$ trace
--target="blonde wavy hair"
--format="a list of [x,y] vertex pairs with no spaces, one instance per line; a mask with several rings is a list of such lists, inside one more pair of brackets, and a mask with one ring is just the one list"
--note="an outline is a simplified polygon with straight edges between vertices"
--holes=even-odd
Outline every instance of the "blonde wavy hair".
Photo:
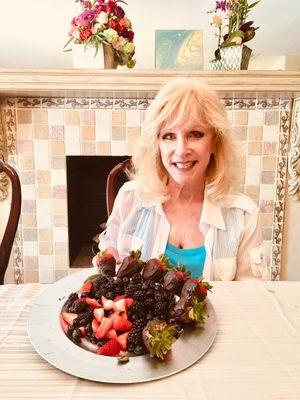
[[161,130],[172,116],[172,125],[176,125],[189,116],[190,121],[199,121],[199,115],[204,116],[206,123],[212,128],[215,151],[212,155],[207,169],[206,182],[206,193],[213,200],[219,200],[231,191],[236,180],[234,170],[237,169],[236,154],[232,138],[232,127],[227,118],[225,110],[214,90],[200,80],[193,78],[175,78],[165,84],[161,89],[147,110],[141,139],[132,157],[133,170],[128,174],[129,179],[135,179],[137,183],[137,194],[145,202],[165,201],[169,196],[167,183],[168,174],[162,163],[159,150],[158,139]]

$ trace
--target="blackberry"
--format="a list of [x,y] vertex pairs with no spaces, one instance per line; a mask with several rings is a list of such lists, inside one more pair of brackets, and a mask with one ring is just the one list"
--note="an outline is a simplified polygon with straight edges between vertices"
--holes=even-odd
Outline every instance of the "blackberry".
[[87,335],[92,335],[93,333],[92,325],[93,324],[89,323],[86,325],[86,329]]
[[85,326],[89,323],[92,322],[93,318],[93,311],[89,311],[83,313],[73,320],[73,327],[75,328],[83,326]]
[[155,301],[160,302],[164,301],[164,296],[163,292],[159,291],[160,290],[155,290],[154,295],[154,297]]
[[134,302],[130,309],[130,312],[134,314],[134,313],[138,313],[143,310],[144,310],[145,306],[144,307],[144,303],[137,301],[135,302]]
[[80,342],[81,336],[82,338],[82,333],[80,329],[75,329],[72,334],[72,339],[74,343],[79,344]]
[[132,296],[136,290],[135,284],[134,286],[132,283],[128,285],[125,289],[125,294],[130,297],[132,297]]
[[147,321],[146,321],[143,319],[138,319],[134,321],[133,326],[133,327],[137,329],[141,332],[145,326]]
[[133,275],[131,279],[132,282],[135,283],[141,283],[142,281],[142,277],[140,273],[137,273]]
[[144,306],[147,311],[150,309],[152,309],[155,303],[155,300],[151,298],[146,298],[145,303],[144,301]]
[[71,293],[68,298],[68,300],[74,300],[78,299],[78,294],[74,292],[75,293]]
[[73,313],[77,313],[77,314],[87,310],[89,308],[88,304],[84,301],[80,300],[75,300],[72,305],[69,309],[70,312]]
[[146,292],[146,296],[149,298],[153,297],[154,293],[155,292],[151,289],[148,289]]
[[63,307],[63,311],[65,311],[70,312],[70,308],[71,308],[73,304],[73,300],[67,300]]
[[122,279],[121,277],[124,286],[129,284],[130,282],[130,278],[128,277],[123,277]]
[[108,291],[110,292],[107,292],[105,297],[110,300],[112,300],[116,297],[114,292],[112,291]]
[[154,306],[154,312],[155,316],[161,317],[159,316],[165,316],[168,310],[168,305],[164,302],[157,302]]
[[146,296],[145,291],[141,289],[140,290],[136,290],[132,295],[133,299],[141,301],[145,300]]
[[129,333],[128,338],[128,348],[131,346],[135,347],[136,346],[142,343],[142,338],[140,330],[135,328],[132,328]]
[[116,286],[114,290],[114,291],[116,295],[120,295],[124,293],[124,288],[120,286]]
[[69,326],[67,330],[67,336],[70,338],[72,338],[72,335],[75,328],[73,326]]
[[148,321],[153,319],[154,317],[153,312],[149,311],[148,313],[147,311],[146,318]]
[[106,289],[107,291],[111,291],[114,289],[114,285],[113,282],[109,281],[108,282],[102,285],[101,284],[101,288]]

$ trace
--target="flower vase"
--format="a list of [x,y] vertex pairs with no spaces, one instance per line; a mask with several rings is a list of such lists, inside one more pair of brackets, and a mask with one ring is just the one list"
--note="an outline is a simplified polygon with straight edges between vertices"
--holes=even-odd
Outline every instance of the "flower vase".
[[114,56],[114,49],[109,45],[104,44],[99,46],[97,54],[95,46],[82,44],[73,44],[72,48],[73,64],[73,68],[80,68],[103,69],[107,69],[111,68],[116,69],[118,64]]
[[243,43],[242,45],[238,45],[221,48],[220,49],[221,60],[213,60],[209,63],[212,70],[247,70],[249,63],[252,50],[245,45]]

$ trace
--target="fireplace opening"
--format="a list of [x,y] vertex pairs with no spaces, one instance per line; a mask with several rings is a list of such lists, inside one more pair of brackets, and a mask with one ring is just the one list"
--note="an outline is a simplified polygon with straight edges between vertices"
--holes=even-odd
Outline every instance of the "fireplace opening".
[[[105,223],[107,219],[106,200],[106,183],[107,177],[110,171],[114,166],[128,158],[128,156],[67,156],[68,219],[69,247],[70,267],[75,268],[91,267],[91,262],[93,255],[92,249],[94,244],[93,238],[101,232],[100,224]],[[119,187],[127,180],[125,176],[120,179]]]

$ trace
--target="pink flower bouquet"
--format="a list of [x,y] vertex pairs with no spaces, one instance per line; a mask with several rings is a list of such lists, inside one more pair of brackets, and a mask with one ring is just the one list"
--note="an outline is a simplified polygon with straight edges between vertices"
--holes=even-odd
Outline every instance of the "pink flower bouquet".
[[72,50],[67,48],[70,43],[90,45],[94,46],[96,55],[100,45],[105,44],[111,46],[114,50],[115,58],[119,65],[125,65],[129,68],[133,68],[136,62],[133,57],[135,53],[134,37],[134,33],[131,22],[126,15],[124,9],[118,4],[121,3],[127,4],[122,0],[92,0],[90,1],[76,0],[81,5],[81,13],[72,19],[69,34],[70,37],[64,48],[66,52]]

